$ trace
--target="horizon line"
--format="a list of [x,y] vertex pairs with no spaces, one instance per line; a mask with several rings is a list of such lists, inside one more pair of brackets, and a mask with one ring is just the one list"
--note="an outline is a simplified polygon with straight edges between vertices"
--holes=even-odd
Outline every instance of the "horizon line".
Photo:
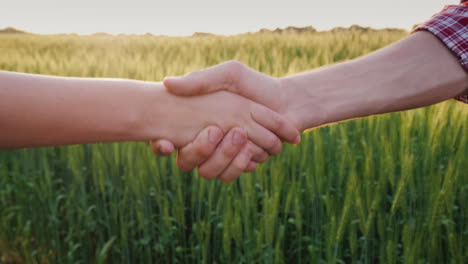
[[[12,26],[7,26],[0,29],[0,34],[20,34],[47,35],[77,35],[82,36],[105,35],[111,36],[128,35],[138,35],[167,36],[172,36],[176,37],[183,36],[199,36],[203,35],[222,36],[232,36],[245,34],[266,33],[268,32],[273,33],[310,33],[331,32],[341,30],[350,30],[354,29],[359,30],[380,31],[380,30],[403,31],[409,32],[410,30],[400,27],[387,27],[375,28],[371,26],[365,26],[358,24],[353,24],[348,26],[336,26],[332,28],[319,30],[311,25],[303,26],[297,26],[277,27],[273,29],[267,28],[261,28],[256,31],[249,31],[231,34],[226,34],[202,31],[195,31],[190,34],[183,34],[179,35],[175,34],[158,34],[153,32],[135,33],[124,32],[116,33],[111,33],[103,31],[98,31],[91,33],[64,32],[48,33],[38,33],[29,31]],[[413,28],[417,25],[416,23]]]

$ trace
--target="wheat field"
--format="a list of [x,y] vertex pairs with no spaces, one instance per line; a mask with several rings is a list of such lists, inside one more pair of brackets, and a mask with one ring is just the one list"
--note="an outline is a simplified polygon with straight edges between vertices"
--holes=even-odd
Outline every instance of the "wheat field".
[[[174,157],[155,157],[146,142],[138,142],[69,146],[8,151],[0,151],[0,263],[318,263],[467,263],[468,257],[468,106],[451,100],[431,107],[349,121],[308,131],[299,146],[286,146],[282,154],[272,158],[253,173],[245,174],[229,185],[203,179],[195,172],[184,173],[177,169]],[[351,31],[338,33],[327,32],[296,34],[247,34],[235,36],[179,37],[150,36],[0,35],[0,70],[68,76],[127,78],[158,81],[166,76],[179,75],[233,59],[241,61],[257,70],[275,76],[282,76],[361,56],[408,36],[405,32],[384,31],[368,32]]]

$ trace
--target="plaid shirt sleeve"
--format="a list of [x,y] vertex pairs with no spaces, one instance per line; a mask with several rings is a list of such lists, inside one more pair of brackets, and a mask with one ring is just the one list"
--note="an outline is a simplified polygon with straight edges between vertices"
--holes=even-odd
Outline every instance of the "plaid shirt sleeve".
[[[451,50],[453,54],[457,56],[461,64],[468,73],[468,0],[463,0],[460,5],[451,5],[447,6],[439,13],[435,15],[428,21],[417,27],[413,32],[424,30],[428,31],[437,37]],[[454,98],[465,103],[468,103],[468,93],[467,93],[456,98]]]

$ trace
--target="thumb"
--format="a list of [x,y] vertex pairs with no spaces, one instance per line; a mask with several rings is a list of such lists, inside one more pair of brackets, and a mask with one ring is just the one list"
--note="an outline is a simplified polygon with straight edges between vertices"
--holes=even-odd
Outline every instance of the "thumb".
[[222,91],[228,91],[247,98],[275,110],[278,110],[280,100],[283,96],[284,91],[281,89],[279,81],[275,78],[258,72],[237,61],[228,61],[202,70],[193,72],[181,77],[168,77],[163,82],[168,91],[173,94],[183,96],[193,96]]
[[196,71],[180,77],[168,77],[164,79],[163,83],[169,92],[176,95],[185,96],[191,96],[205,94],[223,90],[229,91],[235,93],[239,93],[238,89],[240,75],[245,66],[241,63],[233,61],[228,61],[202,70]]
[[169,141],[164,139],[159,139],[157,140],[151,140],[150,142],[153,152],[157,155],[161,156],[165,156],[169,155],[174,152],[175,148],[172,142]]

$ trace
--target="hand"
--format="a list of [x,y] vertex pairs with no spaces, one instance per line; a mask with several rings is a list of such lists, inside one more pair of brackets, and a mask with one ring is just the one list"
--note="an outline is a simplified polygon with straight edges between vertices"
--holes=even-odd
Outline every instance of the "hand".
[[[167,78],[164,83],[169,91],[181,95],[193,95],[214,92],[220,90],[227,90],[241,95],[265,105],[280,113],[288,115],[288,103],[289,93],[292,89],[283,89],[282,84],[280,80],[260,73],[253,70],[238,62],[230,61],[201,71],[195,72],[183,77],[177,78]],[[223,142],[213,154],[216,146],[202,141],[198,141],[193,143],[190,148],[182,148],[178,156],[178,163],[180,168],[187,168],[189,170],[201,164],[200,173],[203,177],[205,169],[205,161],[207,157],[211,156],[206,162],[217,171],[225,170],[235,165],[230,163],[239,150],[231,146],[231,144]],[[166,140],[159,140],[157,141],[152,141],[153,149],[156,154],[165,155],[172,153],[174,149],[172,143]],[[254,161],[259,162],[266,161],[268,157],[261,153],[254,157]],[[229,158],[222,159],[218,157],[222,153],[230,153]],[[298,136],[293,143],[297,144],[301,140]],[[255,166],[248,165],[249,171]],[[184,164],[190,164],[190,166],[185,167]],[[289,118],[294,118],[291,113]],[[241,153],[245,153],[244,148]],[[201,153],[205,155],[198,155]]]
[[[177,158],[177,163],[180,168],[185,171],[190,171],[199,165],[199,174],[206,179],[211,179],[216,177],[223,182],[228,182],[234,179],[243,172],[247,172],[254,171],[260,162],[265,162],[268,158],[268,154],[263,150],[250,142],[243,144],[238,144],[233,140],[234,133],[239,133],[246,136],[245,130],[238,128],[233,128],[223,137],[223,133],[221,129],[215,126],[209,126],[200,132],[195,140],[179,150]],[[153,140],[151,143],[154,153],[161,155],[169,155],[174,151],[174,147],[171,142],[164,140]]]
[[[149,121],[147,127],[163,127],[159,134],[160,137],[168,139],[177,147],[184,146],[193,140],[196,134],[208,125],[216,125],[225,131],[237,126],[245,129],[251,141],[271,154],[277,154],[281,152],[282,146],[281,141],[278,137],[282,138],[290,142],[294,142],[299,136],[298,132],[291,123],[282,116],[268,108],[238,95],[222,91],[211,94],[191,97],[185,97],[175,96],[166,92],[162,95],[160,94],[154,94],[157,98],[163,97],[164,102],[154,114],[166,116],[163,123],[156,119],[152,119],[150,115],[144,118]],[[148,98],[149,102],[153,99]]]
[[293,104],[290,104],[292,98],[296,96],[294,87],[289,87],[286,89],[282,79],[272,77],[256,71],[237,61],[228,61],[203,70],[193,72],[181,77],[170,77],[165,79],[163,83],[170,93],[181,96],[190,96],[207,94],[219,91],[228,91],[239,95],[261,104],[286,117],[296,128],[301,129],[301,124],[297,118],[292,112]]
[[[220,180],[225,182],[230,181],[236,177],[243,171],[251,171],[255,169],[258,162],[265,162],[268,158],[268,154],[251,142],[245,143],[244,141],[236,142],[235,138],[236,134],[240,134],[246,139],[246,133],[238,128],[232,129],[224,139],[219,148],[215,150],[215,148],[221,139],[222,135],[222,131],[217,131],[215,127],[200,133],[196,141],[182,149],[179,154],[178,161],[179,167],[184,170],[190,170],[204,162],[199,171],[201,175],[207,178],[213,178],[220,174]],[[252,111],[252,117],[257,119],[263,122],[268,121],[262,125],[275,129],[284,138],[289,137],[289,141],[295,143],[300,137],[296,130],[285,120],[272,111],[254,103],[258,107],[257,111]],[[174,150],[174,145],[170,142],[166,140],[162,140],[152,143],[155,153],[166,155],[170,153]],[[270,153],[275,154],[280,152],[282,146],[278,139],[272,137],[267,133],[263,133],[265,134],[257,139],[270,141],[270,149]],[[204,99],[201,97],[184,97],[184,101],[199,99]],[[220,114],[227,109],[229,104],[223,104],[223,110],[213,111]],[[239,115],[238,109],[245,109],[245,107],[237,107],[234,112]],[[231,165],[228,168],[218,165],[227,163]],[[212,136],[216,134],[215,139],[210,140],[210,131]],[[267,114],[271,115],[272,119],[268,120]],[[214,152],[214,155],[207,160],[206,159]],[[188,105],[184,102],[179,105]],[[251,157],[254,162],[250,162]],[[237,98],[243,98],[236,95]],[[224,100],[215,100],[219,102]],[[256,107],[251,108],[256,110]]]
[[[236,177],[243,171],[251,171],[255,169],[257,162],[264,162],[269,157],[263,150],[251,142],[254,142],[272,154],[278,154],[283,146],[277,137],[267,129],[270,129],[290,142],[295,142],[300,137],[296,129],[286,120],[276,113],[265,107],[252,102],[240,96],[225,92],[205,96],[189,97],[174,97],[176,101],[170,103],[180,105],[181,109],[172,114],[172,119],[182,121],[171,125],[171,132],[170,137],[179,138],[178,134],[193,130],[192,127],[205,123],[215,123],[223,127],[232,127],[236,125],[246,128],[245,131],[239,128],[232,129],[224,139],[219,149],[214,150],[222,136],[222,131],[218,133],[218,139],[210,139],[210,134],[216,134],[216,130],[209,130],[205,133],[201,133],[195,142],[189,145],[181,151],[178,160],[179,168],[189,170],[199,163],[204,162],[200,169],[200,174],[207,178],[213,178],[220,175],[220,180],[225,182],[230,181]],[[157,153],[168,154],[174,150],[174,146],[170,141],[164,140],[153,144],[153,148]],[[221,118],[221,122],[211,122],[212,117]],[[218,165],[230,162],[229,168],[225,168]],[[244,112],[238,109],[249,109],[247,117]],[[214,151],[214,155],[205,161],[204,157],[208,157]],[[252,141],[247,143],[247,133]],[[196,142],[205,142],[203,145]],[[222,122],[228,122],[227,126]],[[174,129],[174,126],[182,126]],[[240,122],[235,120],[240,118]],[[253,157],[254,162],[250,162]],[[186,116],[188,111],[190,115]],[[185,156],[185,159],[179,158]]]

